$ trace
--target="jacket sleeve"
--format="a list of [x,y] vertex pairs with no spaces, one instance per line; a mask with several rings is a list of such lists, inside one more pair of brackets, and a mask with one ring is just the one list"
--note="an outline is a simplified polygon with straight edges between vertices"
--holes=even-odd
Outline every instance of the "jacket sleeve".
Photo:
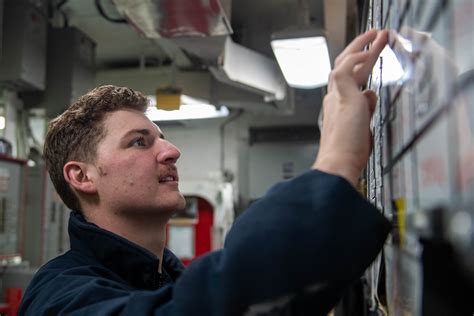
[[289,312],[300,315],[307,314],[309,309],[311,315],[325,315],[336,304],[344,290],[363,273],[380,251],[390,229],[390,224],[380,212],[365,199],[344,178],[313,170],[289,181],[277,185],[238,218],[227,237],[224,250],[206,256],[191,264],[175,285],[172,304],[165,310],[184,315],[261,315]]
[[[237,219],[227,237],[224,249],[210,253],[194,261],[185,271],[173,286],[168,286],[156,291],[131,291],[109,281],[90,276],[95,271],[74,271],[64,272],[53,282],[38,283],[31,293],[32,301],[24,300],[20,314],[43,315],[232,315],[325,315],[337,302],[343,290],[362,274],[381,249],[390,228],[389,223],[379,211],[369,203],[343,178],[313,170],[291,180],[277,185]],[[40,297],[52,292],[45,287],[64,287],[60,291],[54,290],[56,297]],[[40,306],[34,305],[42,301],[48,304]]]

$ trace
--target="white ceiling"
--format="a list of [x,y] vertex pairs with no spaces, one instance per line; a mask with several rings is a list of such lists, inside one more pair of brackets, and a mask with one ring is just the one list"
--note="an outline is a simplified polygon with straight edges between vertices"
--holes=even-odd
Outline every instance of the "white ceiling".
[[[172,40],[162,38],[157,40],[147,39],[140,35],[138,31],[128,24],[112,23],[103,18],[99,13],[93,0],[69,0],[62,7],[69,19],[69,24],[80,29],[96,42],[97,63],[99,67],[113,67],[125,66],[129,64],[138,63],[141,57],[145,55],[150,63],[167,63],[169,58],[176,60],[176,64],[181,67],[190,67],[190,61]],[[312,25],[324,29],[324,17],[323,0],[231,0],[224,0],[223,6],[230,12],[230,20],[234,33],[232,37],[236,42],[273,58],[270,46],[270,39],[271,33],[296,25],[301,22],[306,3],[309,10],[309,17]],[[120,18],[119,14],[110,0],[101,0],[103,8],[111,17]]]
[[[61,7],[69,19],[69,25],[79,28],[96,42],[96,63],[98,67],[98,84],[116,78],[117,84],[127,85],[136,88],[156,86],[158,75],[166,70],[172,61],[180,69],[176,81],[186,82],[189,87],[184,87],[183,91],[200,91],[199,97],[212,96],[216,89],[229,100],[239,104],[239,97],[252,108],[275,107],[275,104],[264,104],[262,97],[220,85],[216,86],[212,77],[207,73],[208,67],[217,62],[216,48],[223,42],[218,38],[187,38],[179,40],[161,38],[156,40],[146,39],[129,24],[114,23],[105,19],[98,11],[94,0],[69,0]],[[348,6],[354,7],[355,0],[220,0],[221,4],[228,16],[233,31],[232,38],[235,42],[274,59],[270,46],[271,34],[292,27],[301,27],[305,19],[315,28],[325,29],[328,39],[332,60],[346,43],[346,26],[351,17],[351,10],[347,10]],[[292,102],[282,108],[291,109],[294,101],[300,107],[321,107],[321,94],[319,90],[313,91],[294,90],[291,99],[284,102]],[[104,9],[110,17],[121,18],[111,0],[100,0]],[[192,51],[186,51],[179,47],[196,47],[209,58],[202,59]],[[143,72],[137,72],[141,60],[149,73],[148,77],[143,76]],[[57,26],[63,26],[61,15],[57,14],[55,20]],[[260,103],[264,107],[253,105],[255,102]],[[150,88],[146,92],[155,91]]]

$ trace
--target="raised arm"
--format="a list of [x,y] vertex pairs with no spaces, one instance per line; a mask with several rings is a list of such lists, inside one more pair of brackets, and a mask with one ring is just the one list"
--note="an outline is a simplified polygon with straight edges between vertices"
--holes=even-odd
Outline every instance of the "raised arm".
[[[367,162],[371,149],[369,122],[376,103],[376,94],[371,91],[361,91],[360,87],[365,83],[380,53],[387,41],[387,32],[372,30],[356,38],[337,59],[334,70],[331,74],[328,94],[324,100],[324,120],[319,153],[313,170],[274,187],[262,199],[255,203],[236,221],[227,238],[224,250],[202,258],[190,266],[176,285],[173,306],[169,309],[181,313],[188,313],[191,306],[196,315],[268,315],[290,314],[301,315],[325,315],[339,300],[344,290],[364,272],[382,248],[391,225],[379,211],[353,188]],[[371,49],[362,51],[371,42]]]
[[[351,183],[355,185],[368,160],[371,150],[371,137],[369,127],[369,123],[377,101],[377,95],[371,90],[362,91],[360,87],[366,83],[369,75],[381,51],[387,43],[388,33],[384,31],[371,30],[357,37],[339,56],[335,62],[335,67],[330,76],[328,91],[323,103],[324,118],[319,153],[313,168],[344,177]],[[362,52],[362,49],[372,42],[371,48]]]

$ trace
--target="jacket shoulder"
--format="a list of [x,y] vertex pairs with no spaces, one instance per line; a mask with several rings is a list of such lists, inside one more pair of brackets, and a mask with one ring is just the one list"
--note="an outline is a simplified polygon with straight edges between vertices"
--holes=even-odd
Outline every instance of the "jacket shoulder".
[[20,308],[19,315],[33,315],[42,314],[38,311],[45,311],[48,307],[53,305],[62,300],[66,301],[74,298],[77,294],[82,292],[87,288],[92,291],[98,284],[106,284],[112,288],[123,289],[127,286],[121,282],[120,278],[110,271],[93,261],[72,251],[66,253],[53,259],[41,267],[35,275],[27,289],[23,298]]

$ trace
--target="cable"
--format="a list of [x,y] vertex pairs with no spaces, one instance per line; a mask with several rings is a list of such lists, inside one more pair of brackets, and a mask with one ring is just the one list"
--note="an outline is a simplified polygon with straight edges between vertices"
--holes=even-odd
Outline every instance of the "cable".
[[101,4],[100,0],[95,0],[95,4],[97,9],[103,18],[104,18],[110,22],[117,23],[127,23],[129,22],[125,19],[121,18],[112,18],[107,15],[104,10]]
[[67,28],[68,26],[69,28],[69,20],[67,14],[61,9],[63,5],[65,5],[68,0],[61,0],[55,7],[55,8],[61,15],[63,19],[63,27]]
[[63,18],[63,27],[65,28],[69,27],[69,20],[67,14],[63,11],[62,10],[60,11]]
[[228,124],[237,119],[243,114],[243,110],[242,109],[238,109],[235,113],[235,114],[230,117],[220,125],[220,140],[221,144],[220,161],[220,171],[221,169],[223,176],[225,173],[225,128]]
[[56,6],[57,11],[58,10],[62,9],[60,8],[69,0],[64,0],[60,1]]

